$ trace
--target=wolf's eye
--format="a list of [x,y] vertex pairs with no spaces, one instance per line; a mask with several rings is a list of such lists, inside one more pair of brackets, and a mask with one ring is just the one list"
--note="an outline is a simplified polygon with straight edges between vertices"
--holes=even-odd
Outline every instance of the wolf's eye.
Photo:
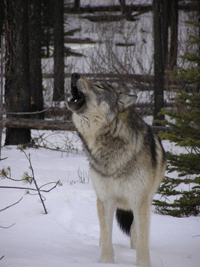
[[95,83],[95,86],[99,88],[100,89],[104,90],[105,89],[104,86],[99,83]]

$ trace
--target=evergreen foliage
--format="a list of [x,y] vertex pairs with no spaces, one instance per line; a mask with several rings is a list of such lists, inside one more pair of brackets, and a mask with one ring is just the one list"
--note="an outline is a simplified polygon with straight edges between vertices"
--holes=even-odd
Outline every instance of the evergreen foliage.
[[[177,178],[173,178],[166,176],[158,191],[164,199],[164,201],[158,200],[154,200],[154,205],[156,206],[156,210],[160,213],[179,217],[183,216],[198,215],[200,212],[200,88],[200,37],[195,35],[190,35],[190,44],[197,48],[192,52],[185,53],[183,57],[190,66],[192,62],[192,66],[185,68],[175,67],[173,71],[170,74],[172,79],[177,78],[184,80],[193,85],[192,90],[188,91],[183,88],[175,91],[175,102],[177,109],[172,112],[165,109],[162,110],[162,114],[169,115],[169,120],[162,121],[163,124],[172,128],[172,131],[168,132],[161,132],[160,137],[175,143],[176,146],[182,147],[184,152],[180,154],[175,154],[173,152],[167,152],[168,163],[167,172],[171,173],[175,171],[179,174]],[[200,24],[195,22],[189,23],[200,29]],[[169,197],[175,201],[169,202]]]

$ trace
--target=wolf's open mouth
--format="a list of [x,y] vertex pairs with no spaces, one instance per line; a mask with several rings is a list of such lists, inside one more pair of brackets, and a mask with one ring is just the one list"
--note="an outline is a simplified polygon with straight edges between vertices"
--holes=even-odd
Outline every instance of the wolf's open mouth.
[[72,99],[71,97],[68,101],[68,105],[69,109],[73,110],[77,110],[81,108],[84,104],[85,102],[85,98],[83,93],[79,90],[78,89],[76,85],[71,85],[71,89]]

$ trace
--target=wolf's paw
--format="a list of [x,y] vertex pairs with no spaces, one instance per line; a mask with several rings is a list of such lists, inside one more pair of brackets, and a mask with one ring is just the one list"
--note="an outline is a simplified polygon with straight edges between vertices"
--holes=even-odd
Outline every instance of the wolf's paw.
[[104,263],[114,263],[114,252],[112,247],[107,247],[109,248],[103,248],[101,252],[101,262]]
[[102,253],[101,258],[101,263],[114,263],[114,253],[110,252],[112,253]]
[[137,260],[136,262],[136,266],[147,267],[151,267],[150,260],[145,261],[143,260]]
[[101,263],[115,263],[114,259],[109,257],[102,257],[101,259]]

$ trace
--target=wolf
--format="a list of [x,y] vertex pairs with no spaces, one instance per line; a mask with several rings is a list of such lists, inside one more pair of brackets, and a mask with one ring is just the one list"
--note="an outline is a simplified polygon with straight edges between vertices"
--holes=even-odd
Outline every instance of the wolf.
[[151,127],[144,122],[135,112],[134,105],[136,99],[136,95],[129,95],[115,90],[112,86],[105,82],[92,82],[77,73],[73,73],[71,77],[71,96],[67,102],[68,107],[72,112],[72,118],[77,131],[81,139],[89,161],[92,182],[97,196],[97,206],[100,228],[101,262],[106,263],[114,263],[114,253],[112,243],[112,229],[113,219],[115,211],[117,220],[120,227],[124,232],[130,235],[131,247],[136,249],[136,265],[144,267],[150,266],[149,241],[149,234],[150,214],[152,198],[163,178],[166,168],[166,160],[165,153],[160,140],[153,132]]

